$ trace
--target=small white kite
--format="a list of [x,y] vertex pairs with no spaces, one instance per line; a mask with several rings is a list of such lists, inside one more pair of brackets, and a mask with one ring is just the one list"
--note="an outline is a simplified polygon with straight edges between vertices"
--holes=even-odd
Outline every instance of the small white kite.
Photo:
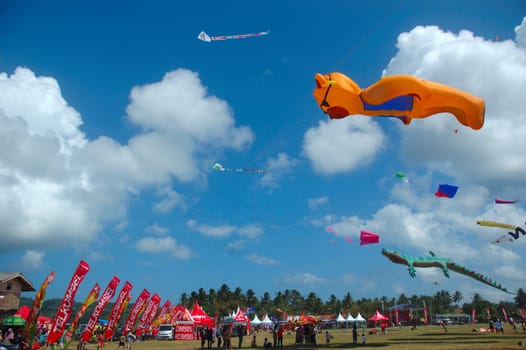
[[269,31],[262,32],[258,33],[240,34],[236,35],[218,36],[214,36],[210,37],[206,32],[202,31],[203,32],[200,32],[197,38],[200,40],[207,42],[234,39],[240,39],[252,37],[256,37],[265,35],[269,34]]

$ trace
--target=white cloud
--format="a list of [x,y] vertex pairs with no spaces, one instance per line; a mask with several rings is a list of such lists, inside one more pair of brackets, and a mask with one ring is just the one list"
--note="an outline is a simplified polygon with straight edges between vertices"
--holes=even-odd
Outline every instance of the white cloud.
[[275,265],[279,264],[278,260],[268,257],[263,256],[256,254],[253,254],[245,256],[246,259],[256,264],[261,265]]
[[184,207],[184,196],[181,194],[168,187],[164,187],[157,191],[158,196],[163,197],[161,201],[155,204],[153,210],[155,213],[159,213],[164,214],[170,212],[174,207],[179,206]]
[[166,252],[170,254],[173,258],[184,260],[191,258],[192,254],[189,248],[183,245],[177,244],[176,240],[171,237],[155,238],[151,237],[147,237],[141,239],[137,241],[136,246],[137,250],[144,252],[151,253],[162,253]]
[[37,77],[30,69],[18,67],[11,76],[0,72],[0,109],[7,118],[14,119],[21,118],[26,124],[29,135],[33,136],[37,135],[43,138],[50,138],[58,141],[61,153],[67,153],[76,147],[82,147],[86,142],[85,135],[78,129],[82,123],[79,113],[69,106],[62,96],[59,85],[55,79],[48,77]]
[[242,227],[239,228],[238,233],[242,236],[244,236],[248,238],[256,238],[262,235],[264,232],[263,228],[261,226],[252,224],[253,225],[246,225]]
[[239,234],[238,235],[253,239],[258,237],[262,235],[264,231],[262,227],[258,225],[252,224],[239,227],[234,225],[214,225],[202,224],[195,220],[188,220],[186,226],[202,234],[213,237],[227,237],[235,233]]
[[21,261],[21,265],[23,269],[32,270],[37,270],[43,266],[43,261],[45,254],[43,251],[29,250],[28,249],[22,257]]
[[326,196],[320,196],[322,197],[313,198],[309,198],[307,202],[309,209],[314,210],[327,203],[328,203],[328,197]]
[[95,240],[105,225],[126,223],[127,206],[130,195],[139,195],[144,189],[157,188],[162,199],[152,209],[157,213],[166,213],[178,206],[184,208],[184,197],[169,186],[173,182],[204,182],[210,158],[226,149],[241,150],[249,146],[254,136],[248,127],[237,127],[231,110],[225,101],[208,94],[195,73],[185,70],[179,70],[167,73],[162,81],[133,88],[127,110],[130,122],[139,127],[139,132],[123,144],[105,136],[89,141],[80,129],[83,123],[80,114],[62,98],[58,82],[53,77],[38,77],[28,68],[17,68],[12,76],[0,72],[0,189],[0,197],[5,198],[0,203],[0,225],[4,239],[0,251],[9,250],[70,246],[85,247]]
[[[500,193],[517,185],[526,191],[526,159],[522,150],[526,148],[526,125],[522,122],[526,117],[526,102],[521,91],[526,91],[526,51],[511,41],[497,42],[485,40],[465,30],[457,34],[443,31],[437,27],[416,27],[410,32],[400,34],[397,46],[399,50],[386,69],[383,75],[410,74],[456,87],[484,98],[486,106],[485,124],[481,130],[475,131],[461,126],[453,116],[445,114],[432,116],[422,120],[414,120],[410,126],[400,128],[402,132],[400,151],[401,157],[413,166],[425,166],[457,178],[459,182],[482,184]],[[459,128],[459,134],[453,133],[454,128]]]
[[194,220],[187,221],[187,226],[192,229],[200,233],[208,236],[217,237],[227,237],[237,230],[237,226],[227,225],[221,225],[213,226],[205,224],[201,224]]
[[167,233],[168,232],[168,228],[160,226],[158,223],[155,223],[145,228],[145,232],[157,235],[163,235]]
[[515,27],[514,30],[516,34],[515,40],[519,47],[526,48],[526,17],[524,17],[521,24]]
[[246,241],[247,240],[237,240],[227,244],[225,248],[226,251],[240,251],[244,249],[245,249]]
[[318,127],[310,128],[305,134],[303,142],[303,152],[310,161],[314,171],[320,174],[329,175],[351,171],[360,166],[364,166],[370,163],[378,152],[384,146],[385,136],[377,123],[370,118],[358,116],[345,118],[338,120],[320,121]]
[[192,140],[194,147],[202,145],[228,147],[236,149],[241,149],[249,145],[253,139],[253,133],[246,127],[236,128],[232,112],[226,102],[216,97],[208,94],[206,89],[201,83],[197,74],[186,69],[178,69],[166,74],[160,82],[134,87],[131,93],[131,103],[126,109],[131,122],[146,130],[161,130],[174,137],[179,137]]
[[283,282],[286,284],[303,284],[311,286],[315,286],[321,284],[325,284],[329,282],[329,281],[323,278],[317,276],[311,273],[295,273],[293,274],[288,274],[283,277]]
[[266,163],[266,169],[270,171],[264,174],[261,180],[261,185],[266,186],[273,188],[279,188],[279,181],[286,175],[291,173],[294,167],[300,163],[297,159],[291,158],[284,152],[278,154],[277,158],[269,158]]

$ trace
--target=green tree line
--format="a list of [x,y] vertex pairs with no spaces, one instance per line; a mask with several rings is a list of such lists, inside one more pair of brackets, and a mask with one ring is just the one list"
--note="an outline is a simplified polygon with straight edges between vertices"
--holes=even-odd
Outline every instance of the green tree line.
[[[397,297],[362,298],[355,300],[350,293],[346,293],[341,299],[332,294],[325,302],[317,294],[312,292],[305,296],[295,289],[279,291],[272,296],[269,292],[265,292],[261,297],[257,297],[255,292],[251,289],[244,291],[238,287],[233,290],[224,283],[219,289],[199,290],[181,294],[178,301],[171,301],[172,305],[181,304],[191,310],[196,300],[212,319],[216,314],[220,317],[227,316],[239,307],[245,309],[251,307],[260,317],[264,312],[270,317],[274,316],[281,319],[281,309],[289,315],[331,315],[335,316],[340,312],[344,313],[349,312],[354,316],[359,312],[366,317],[371,315],[377,310],[383,312],[394,305],[409,304],[414,304],[420,307],[426,306],[428,314],[461,313],[471,314],[472,308],[476,310],[477,320],[485,322],[488,308],[493,316],[503,318],[502,309],[504,307],[508,315],[516,319],[521,318],[518,309],[526,309],[526,293],[521,287],[512,302],[505,302],[493,303],[485,299],[478,293],[473,294],[470,301],[462,304],[465,298],[458,290],[453,292],[441,290],[431,296],[421,295],[408,296],[401,294]],[[48,317],[54,317],[62,300],[57,298],[45,300],[41,310],[41,314]],[[86,323],[97,303],[93,303],[87,310],[80,323]],[[100,317],[107,320],[113,306],[110,301]],[[33,298],[21,298],[21,305],[32,306]],[[120,320],[125,320],[133,304],[130,304]],[[73,309],[73,314],[79,310],[82,302],[76,302]]]

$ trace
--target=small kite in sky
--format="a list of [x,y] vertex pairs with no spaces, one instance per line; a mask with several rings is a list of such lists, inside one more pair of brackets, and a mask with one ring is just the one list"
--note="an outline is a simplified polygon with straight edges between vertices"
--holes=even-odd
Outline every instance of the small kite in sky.
[[354,81],[342,73],[335,72],[325,75],[315,74],[316,87],[314,91],[314,95],[321,109],[332,119],[338,119],[353,115],[362,115],[374,117],[385,116],[398,118],[406,125],[410,124],[411,120],[415,118],[426,118],[439,113],[451,113],[463,125],[468,126],[475,130],[481,129],[484,123],[485,109],[485,103],[483,99],[458,89],[442,84],[425,80],[409,75],[396,75],[383,77],[378,81],[363,89]]
[[458,188],[458,186],[446,184],[440,184],[435,194],[436,197],[441,197],[452,198],[456,195]]
[[467,276],[493,287],[510,294],[514,294],[509,291],[501,285],[496,283],[496,282],[480,273],[470,270],[463,266],[452,261],[451,259],[443,257],[437,257],[434,253],[430,251],[430,257],[418,257],[402,254],[398,252],[383,248],[381,253],[394,263],[407,265],[409,273],[413,279],[416,275],[415,267],[421,268],[436,267],[441,268],[445,276],[449,278],[449,272],[450,270]]
[[397,172],[395,175],[396,177],[402,181],[407,183],[408,181],[409,183],[408,179],[407,179],[405,174],[400,172]]
[[495,198],[495,204],[513,204],[517,202],[516,200],[506,200]]
[[379,235],[370,231],[362,230],[360,232],[360,245],[365,245],[370,244],[379,243]]
[[[370,244],[379,243],[379,235],[370,231],[362,230],[360,232],[360,245],[365,245]],[[351,237],[345,236],[344,239],[349,243],[353,244],[353,241]],[[326,230],[331,233],[335,233],[335,230],[331,227],[327,227]]]
[[242,172],[261,173],[266,173],[271,172],[268,170],[252,168],[226,168],[221,165],[222,164],[216,163],[215,163],[213,167],[214,170],[224,172]]
[[256,33],[242,34],[234,35],[218,36],[214,36],[210,37],[208,34],[203,31],[201,31],[198,36],[197,38],[200,40],[207,42],[215,41],[219,41],[233,39],[240,39],[252,37],[256,37],[265,35],[269,34],[269,31],[262,32]]
[[491,242],[491,244],[493,244],[505,242],[513,242],[514,239],[510,236],[507,234],[506,234]]

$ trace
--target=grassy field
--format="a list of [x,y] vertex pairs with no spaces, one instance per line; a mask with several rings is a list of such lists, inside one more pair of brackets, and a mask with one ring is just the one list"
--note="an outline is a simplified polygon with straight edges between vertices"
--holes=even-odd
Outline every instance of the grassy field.
[[[472,331],[471,325],[464,325],[460,326],[448,326],[447,334],[441,326],[422,326],[415,330],[408,328],[390,328],[387,335],[370,335],[366,333],[367,339],[367,345],[361,345],[361,333],[359,333],[359,345],[352,345],[352,332],[348,330],[329,330],[333,337],[330,344],[325,344],[325,332],[319,333],[317,337],[318,349],[369,348],[394,350],[411,349],[437,350],[456,349],[490,349],[497,350],[522,349],[526,350],[526,346],[522,348],[518,343],[526,340],[526,335],[521,330],[516,333],[510,327],[506,328],[504,334],[482,333]],[[200,341],[161,341],[154,340],[134,343],[131,350],[166,350],[189,349],[200,349]],[[284,349],[313,349],[310,345],[295,344],[295,334],[284,334]],[[272,334],[267,331],[256,333],[258,348],[262,348],[263,342],[265,337],[272,341]],[[249,350],[252,336],[244,336],[242,348]],[[117,350],[118,343],[106,343],[103,350]],[[232,338],[232,349],[238,349],[238,338]],[[96,350],[96,344],[87,345],[87,350]],[[213,349],[217,349],[217,344],[213,343]],[[477,325],[483,328],[484,325]]]

